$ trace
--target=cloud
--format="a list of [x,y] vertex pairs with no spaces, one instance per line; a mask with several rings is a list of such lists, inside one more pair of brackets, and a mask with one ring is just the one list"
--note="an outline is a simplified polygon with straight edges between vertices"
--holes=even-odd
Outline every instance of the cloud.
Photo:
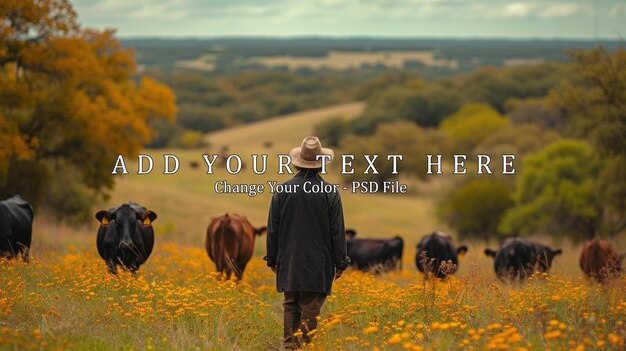
[[179,21],[185,19],[187,13],[184,8],[178,7],[175,1],[159,3],[150,1],[129,14],[131,18],[141,20],[152,20],[165,21],[163,20],[172,21]]
[[[352,35],[386,35],[390,33],[439,36],[457,32],[459,36],[484,35],[491,32],[496,37],[515,30],[522,35],[526,32],[536,36],[548,29],[553,31],[553,35],[575,36],[574,32],[585,33],[580,25],[594,15],[596,7],[603,19],[601,30],[610,33],[626,33],[626,21],[619,21],[626,13],[626,4],[621,0],[598,0],[591,4],[584,1],[546,0],[271,0],[73,0],[81,21],[89,26],[118,28],[120,35],[128,36],[137,35],[275,35]],[[559,20],[559,26],[550,25],[555,19]]]
[[617,17],[621,15],[626,15],[626,5],[625,3],[621,3],[619,4],[615,4],[609,9],[608,13],[609,17]]
[[[332,19],[343,21],[353,18],[370,18],[382,21],[393,21],[399,19],[447,18],[484,19],[560,18],[570,16],[578,12],[581,6],[577,4],[552,0],[525,0],[512,2],[504,0],[326,0],[301,0],[297,1],[281,0],[268,1],[260,0],[189,0],[185,1],[169,0],[74,0],[79,7],[89,9],[97,14],[106,14],[122,18],[149,20],[179,20],[192,18],[221,19],[225,16],[231,16],[235,22],[245,17],[264,18],[269,21],[291,19],[309,20],[317,16],[324,19]],[[622,8],[615,7],[611,12],[618,13]]]
[[527,17],[532,11],[535,6],[533,4],[525,2],[517,2],[506,5],[504,9],[500,15],[503,18],[514,18]]
[[522,19],[526,18],[531,19],[551,19],[569,17],[573,16],[577,14],[592,15],[593,11],[582,5],[562,2],[538,1],[527,1],[523,2],[515,2],[503,5],[494,3],[488,5],[484,2],[473,8],[476,15],[491,19]]
[[559,3],[561,4],[551,4],[544,8],[538,13],[538,17],[543,18],[556,18],[567,17],[577,12],[581,9],[579,5],[573,4]]
[[98,1],[94,3],[93,8],[102,11],[112,11],[125,10],[131,8],[137,7],[136,5],[140,4],[140,2],[135,2],[135,3],[123,0],[105,0],[103,1]]

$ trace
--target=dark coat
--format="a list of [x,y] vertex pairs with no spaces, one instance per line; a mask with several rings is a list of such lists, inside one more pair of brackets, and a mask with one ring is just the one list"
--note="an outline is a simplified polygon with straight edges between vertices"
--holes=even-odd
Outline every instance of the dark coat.
[[32,206],[18,195],[13,196],[13,197],[0,202],[0,258],[11,258],[15,257],[21,252],[22,258],[26,263],[29,257],[28,253],[31,244],[33,216],[34,212]]
[[294,186],[298,187],[294,193],[274,192],[270,206],[267,229],[267,255],[265,259],[269,267],[277,267],[277,291],[282,292],[312,292],[330,294],[336,269],[345,269],[349,261],[346,251],[345,231],[341,199],[338,192],[305,193],[303,188],[306,182],[317,184],[324,180],[314,172],[301,171],[293,178],[282,184],[287,187]]

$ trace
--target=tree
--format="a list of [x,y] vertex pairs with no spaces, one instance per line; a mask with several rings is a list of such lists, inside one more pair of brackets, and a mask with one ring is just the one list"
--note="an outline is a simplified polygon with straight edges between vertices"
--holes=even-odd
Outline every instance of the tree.
[[482,180],[476,180],[470,182],[451,194],[450,198],[445,201],[439,209],[439,216],[447,222],[451,227],[457,231],[460,237],[468,237],[472,236],[477,238],[486,240],[499,235],[498,226],[500,219],[507,209],[514,204],[513,197],[511,191],[506,184]]
[[586,85],[578,86],[571,83],[565,83],[559,88],[552,91],[551,96],[554,102],[565,110],[566,117],[571,123],[577,136],[588,138],[604,153],[608,155],[626,155],[626,49],[622,47],[612,54],[602,47],[586,51],[580,50],[572,54],[573,69],[585,79]]
[[379,124],[399,120],[410,120],[423,127],[433,127],[438,126],[442,119],[457,110],[463,101],[462,97],[454,90],[448,89],[439,85],[435,85],[422,88],[413,89],[398,87],[393,87],[376,94],[368,100],[367,107],[362,116],[352,123],[352,131],[358,134],[370,134],[374,132]]
[[482,68],[461,82],[462,90],[468,101],[484,102],[495,108],[503,114],[506,103],[511,97],[518,98],[545,97],[552,88],[557,86],[564,80],[576,82],[577,76],[566,68],[566,64],[556,63],[535,66],[517,67],[488,67]]
[[350,123],[349,119],[345,117],[337,116],[316,124],[314,130],[314,135],[317,135],[326,145],[335,147],[339,146],[340,141],[345,135]]
[[532,123],[547,129],[563,130],[565,122],[562,109],[555,106],[549,103],[549,99],[543,98],[529,98],[525,99],[511,98],[506,103],[507,116],[515,123],[522,124]]
[[355,93],[355,98],[358,100],[367,100],[375,94],[392,86],[415,86],[425,84],[414,72],[402,70],[398,71],[386,71],[383,73],[374,77],[359,85]]
[[603,211],[596,187],[596,179],[602,167],[602,161],[595,155],[592,147],[584,141],[570,140],[561,140],[550,145],[540,152],[525,159],[515,195],[516,204],[505,213],[499,228],[503,233],[526,235],[524,234],[546,233],[567,236],[576,240],[593,236],[599,228]]
[[588,139],[607,160],[606,167],[600,176],[598,189],[605,205],[606,233],[613,235],[626,229],[626,179],[624,171],[626,167],[626,49],[622,46],[612,53],[601,47],[586,51],[580,50],[572,54],[574,71],[583,77],[586,84],[579,86],[567,83],[551,92],[552,102],[565,111],[565,116],[570,124],[571,130],[576,136]]
[[[515,155],[516,161],[515,167],[516,173],[520,173],[523,168],[521,162],[526,155],[532,154],[538,152],[561,137],[551,129],[543,129],[539,126],[535,124],[510,124],[505,127],[499,129],[488,136],[477,146],[473,150],[473,154],[485,154],[490,155],[492,159],[498,159],[500,155],[507,154]],[[494,173],[493,175],[484,175],[491,178],[497,177],[502,181],[510,185],[514,188],[515,177],[508,175],[502,175],[502,163],[498,162],[489,166]]]
[[504,153],[515,154],[517,158],[521,159],[528,154],[535,153],[539,151],[549,144],[559,139],[560,135],[551,130],[542,129],[539,125],[529,123],[527,124],[511,124],[499,129],[485,138],[475,149],[476,153],[484,153],[496,150]]
[[35,203],[49,193],[45,185],[53,172],[58,179],[78,171],[71,179],[100,194],[113,187],[113,179],[110,173],[117,154],[131,155],[137,152],[154,134],[147,124],[161,118],[173,120],[176,112],[174,97],[169,88],[145,77],[137,78],[132,53],[122,48],[111,30],[99,31],[81,28],[70,2],[66,0],[23,0],[4,2],[0,6],[0,140],[3,146],[0,152],[0,195],[5,196],[18,192]]
[[[392,123],[381,124],[373,135],[365,136],[349,135],[342,139],[340,143],[342,153],[356,155],[353,165],[356,174],[344,176],[350,181],[372,180],[380,183],[398,176],[392,174],[392,163],[384,157],[390,154],[399,154],[404,156],[403,160],[398,162],[398,173],[402,175],[415,175],[419,177],[426,177],[426,154],[442,153],[448,143],[446,138],[435,129],[422,128],[410,121],[397,121]],[[375,155],[380,155],[375,164],[379,174],[362,174],[368,165],[363,156],[364,154]]]
[[452,115],[444,119],[441,125],[441,130],[450,136],[454,143],[454,151],[460,153],[465,154],[470,152],[486,138],[495,132],[505,127],[510,123],[508,119],[502,116],[498,111],[486,104],[468,104]]

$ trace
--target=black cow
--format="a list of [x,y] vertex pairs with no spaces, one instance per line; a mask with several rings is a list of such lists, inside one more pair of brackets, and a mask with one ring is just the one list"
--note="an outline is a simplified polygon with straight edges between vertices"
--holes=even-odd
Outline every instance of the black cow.
[[21,253],[24,262],[28,262],[32,235],[32,225],[34,213],[32,205],[24,200],[18,195],[0,202],[0,258],[12,259]]
[[494,258],[494,269],[497,275],[500,280],[523,280],[530,276],[535,272],[548,272],[555,256],[562,253],[561,249],[554,250],[547,246],[518,237],[511,237],[503,240],[498,251],[489,249],[485,249],[485,254]]
[[444,278],[448,275],[454,273],[458,267],[458,255],[467,252],[467,246],[463,246],[455,247],[450,236],[442,232],[436,231],[431,234],[423,237],[418,244],[415,259],[417,268],[423,273],[431,273],[439,278]]
[[399,236],[389,239],[356,239],[350,238],[346,240],[347,250],[347,254],[351,261],[350,265],[364,271],[368,270],[374,266],[380,265],[382,270],[386,271],[394,269],[402,268],[403,239]]
[[101,223],[97,237],[97,246],[100,256],[105,260],[110,272],[116,274],[118,264],[133,273],[147,260],[152,251],[154,243],[154,233],[151,223],[157,218],[157,214],[135,203],[129,202],[116,208],[112,208],[108,211],[102,210],[96,213],[95,217]]

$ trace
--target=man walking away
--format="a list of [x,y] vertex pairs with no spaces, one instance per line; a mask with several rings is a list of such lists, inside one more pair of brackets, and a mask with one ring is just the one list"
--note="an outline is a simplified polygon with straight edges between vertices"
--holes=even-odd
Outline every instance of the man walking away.
[[[293,349],[300,347],[300,341],[309,342],[311,337],[309,333],[316,329],[319,314],[326,297],[330,294],[333,280],[339,278],[349,262],[346,252],[345,232],[342,205],[339,192],[304,193],[303,187],[305,183],[319,184],[320,181],[325,182],[320,175],[323,159],[318,159],[317,155],[330,155],[325,161],[327,165],[332,160],[333,151],[322,147],[318,137],[308,137],[303,140],[302,145],[291,150],[290,155],[293,163],[299,172],[291,179],[284,183],[288,188],[297,187],[296,193],[273,193],[269,212],[267,230],[267,264],[277,275],[276,285],[278,292],[284,293],[284,348]],[[302,339],[293,335],[299,328],[302,332]]]

